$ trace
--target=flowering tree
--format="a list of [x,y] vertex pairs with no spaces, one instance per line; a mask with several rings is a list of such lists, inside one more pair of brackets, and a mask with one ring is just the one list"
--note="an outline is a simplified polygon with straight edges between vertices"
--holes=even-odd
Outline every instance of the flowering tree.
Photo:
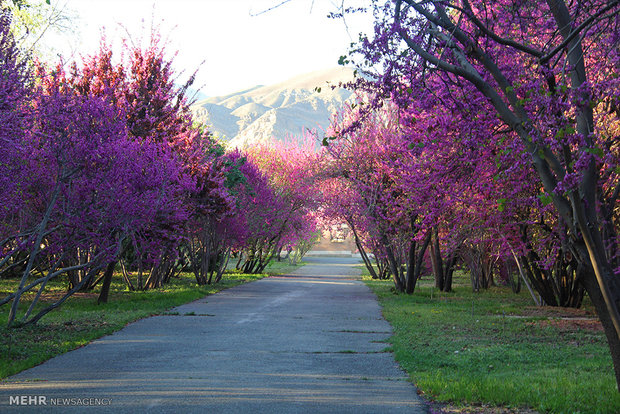
[[[38,89],[35,96],[31,128],[22,136],[8,136],[20,150],[11,161],[20,164],[23,172],[16,190],[7,194],[10,205],[22,203],[21,218],[16,222],[13,217],[6,217],[4,229],[14,229],[6,239],[14,242],[4,246],[4,260],[17,253],[24,252],[28,260],[17,291],[5,298],[4,303],[12,300],[9,325],[15,320],[20,297],[25,291],[38,287],[38,294],[23,319],[27,319],[49,280],[71,270],[88,269],[87,275],[60,300],[28,320],[34,322],[65,300],[73,293],[92,280],[97,273],[118,255],[122,240],[150,227],[152,215],[157,208],[157,193],[142,193],[135,191],[138,183],[157,179],[159,174],[169,174],[174,171],[157,157],[157,151],[152,148],[140,146],[128,140],[123,123],[117,120],[115,109],[99,98],[85,98],[57,89]],[[93,254],[83,263],[66,263],[67,255],[76,249],[89,251]],[[142,154],[142,162],[154,162],[157,166],[147,174],[136,173],[136,154]],[[45,275],[31,283],[26,284],[35,268]],[[15,246],[10,251],[7,246]]]
[[[262,271],[276,253],[306,237],[314,230],[309,184],[311,157],[288,147],[286,155],[267,147],[252,153],[251,160],[236,152],[226,154],[205,129],[194,126],[185,92],[194,79],[177,89],[171,63],[157,34],[152,32],[149,44],[129,47],[117,62],[104,40],[98,52],[73,65],[67,74],[61,64],[51,70],[38,63],[34,76],[29,72],[9,30],[8,15],[3,14],[0,35],[0,99],[1,183],[0,240],[0,273],[20,276],[18,289],[0,301],[0,305],[11,303],[9,326],[15,322],[23,293],[38,288],[35,299],[20,321],[34,322],[80,289],[90,289],[101,283],[100,302],[106,302],[115,266],[120,262],[129,289],[146,289],[160,286],[189,266],[200,285],[221,279],[232,249],[247,251],[246,271]],[[67,274],[71,289],[60,301],[30,317],[49,280]]]
[[9,196],[17,190],[18,177],[24,173],[18,162],[11,162],[18,159],[22,150],[16,137],[23,137],[24,131],[28,129],[31,122],[31,118],[28,106],[30,95],[28,84],[31,80],[30,74],[10,32],[10,14],[0,10],[0,101],[2,105],[0,109],[0,168],[0,186],[3,190],[0,194],[0,203],[3,207],[0,211],[0,218],[3,224],[2,230],[3,235],[16,230],[11,226],[15,223],[8,219],[16,216],[23,207],[23,201],[11,204]]
[[258,168],[267,181],[267,186],[261,185],[253,186],[253,209],[259,208],[254,214],[248,215],[248,222],[252,229],[246,250],[246,260],[243,270],[259,272],[275,257],[280,255],[281,251],[286,248],[290,252],[301,241],[309,241],[316,229],[316,216],[312,214],[316,203],[313,181],[314,164],[317,160],[314,138],[309,133],[300,145],[293,142],[273,141],[259,145],[247,150],[248,160]]
[[[370,113],[366,109],[349,108],[338,122],[333,123],[330,133],[340,138],[329,145],[326,175],[337,189],[329,192],[326,201],[332,215],[347,221],[359,241],[361,228],[366,227],[380,216],[374,209],[393,205],[382,217],[386,222],[415,211],[417,223],[429,248],[428,253],[437,288],[447,291],[451,290],[451,275],[458,260],[469,266],[474,291],[494,284],[494,273],[506,269],[506,263],[516,259],[526,284],[536,290],[547,305],[580,306],[583,290],[577,282],[581,274],[571,257],[567,261],[562,249],[562,226],[557,226],[550,214],[552,206],[541,201],[540,187],[533,178],[531,169],[518,168],[527,155],[519,141],[511,137],[489,110],[486,101],[465,85],[459,93],[451,91],[439,76],[425,78],[425,84],[409,85],[404,94],[398,90],[391,95],[392,102],[401,102],[401,109],[387,102]],[[366,233],[364,237],[377,258],[383,257],[390,263],[381,237]],[[396,240],[411,230],[411,226],[394,225],[392,235],[385,240]],[[406,260],[397,260],[396,269],[407,269]],[[370,263],[362,246],[360,250],[366,263]],[[386,191],[372,190],[384,186]],[[382,197],[366,195],[380,193]],[[322,188],[333,188],[323,183]]]
[[441,73],[453,92],[459,91],[464,84],[473,86],[477,94],[487,101],[507,129],[519,140],[529,157],[520,167],[525,169],[533,168],[544,190],[542,201],[554,206],[557,225],[566,226],[565,252],[577,261],[583,272],[581,280],[596,308],[610,345],[617,379],[620,384],[620,258],[618,252],[618,160],[617,135],[618,72],[620,28],[617,18],[620,2],[594,0],[570,2],[550,0],[543,4],[508,0],[494,2],[464,1],[427,1],[398,0],[391,2],[374,2],[376,17],[376,37],[363,40],[360,51],[370,66],[385,65],[380,81],[387,91],[404,84],[404,90],[417,79],[433,73]]
[[[114,62],[111,50],[103,39],[99,52],[85,59],[81,68],[73,64],[70,82],[73,88],[83,94],[105,95],[122,112],[130,139],[149,145],[160,146],[161,155],[178,165],[180,171],[171,177],[170,188],[175,192],[167,212],[162,211],[148,236],[126,247],[121,264],[125,280],[130,289],[147,289],[160,286],[176,273],[184,269],[187,262],[194,271],[199,284],[207,283],[208,265],[210,261],[202,258],[205,251],[206,234],[211,232],[212,221],[228,207],[221,174],[215,166],[217,151],[212,150],[214,143],[207,132],[194,127],[185,93],[186,88],[193,82],[193,77],[181,88],[176,87],[172,64],[157,33],[153,32],[147,45],[138,44],[127,48],[127,55],[119,62]],[[132,282],[128,269],[138,270],[136,278]],[[187,260],[178,260],[182,255]],[[191,226],[187,220],[191,216]]]
[[366,248],[370,249],[378,260],[380,274],[389,271],[398,290],[412,293],[421,271],[423,258],[430,241],[430,228],[425,221],[425,211],[421,187],[407,187],[403,185],[404,174],[413,174],[418,165],[412,162],[395,108],[387,106],[383,109],[362,120],[355,104],[348,107],[331,125],[328,134],[339,138],[327,146],[323,175],[328,181],[322,185],[326,212],[347,222],[352,231],[361,254],[371,274],[379,278],[366,254]]
[[[197,188],[186,165],[182,163],[181,148],[188,148],[183,154],[190,154],[190,145],[171,145],[172,139],[165,141],[149,137],[137,138],[128,133],[127,111],[132,109],[119,86],[132,85],[109,71],[90,77],[92,82],[83,82],[77,87],[80,73],[75,70],[70,78],[59,68],[53,71],[38,68],[35,87],[21,59],[4,24],[1,41],[2,69],[6,74],[1,92],[7,104],[0,108],[0,117],[6,121],[2,130],[3,151],[2,176],[8,178],[2,200],[6,206],[1,217],[2,241],[1,272],[12,272],[20,268],[21,278],[17,290],[2,300],[2,304],[12,302],[8,325],[15,321],[21,296],[28,290],[39,288],[34,300],[21,321],[35,322],[52,309],[58,306],[77,290],[95,283],[95,276],[105,267],[101,297],[105,302],[115,262],[128,243],[140,249],[140,254],[156,259],[165,246],[181,238],[188,218],[187,193]],[[57,302],[30,318],[33,309],[49,280],[76,271],[85,271],[75,279],[69,292]],[[41,278],[30,280],[35,270],[42,274]],[[155,118],[144,112],[152,122]]]
[[191,268],[194,273],[199,284],[209,284],[220,280],[227,265],[232,250],[242,239],[242,229],[237,222],[242,219],[242,215],[236,215],[234,193],[234,188],[238,183],[240,173],[234,155],[230,156],[226,154],[221,146],[213,141],[210,135],[203,133],[200,140],[195,139],[193,143],[200,143],[199,148],[195,153],[198,159],[192,162],[192,175],[197,177],[197,190],[192,195],[192,215],[188,228],[188,239],[186,244]]

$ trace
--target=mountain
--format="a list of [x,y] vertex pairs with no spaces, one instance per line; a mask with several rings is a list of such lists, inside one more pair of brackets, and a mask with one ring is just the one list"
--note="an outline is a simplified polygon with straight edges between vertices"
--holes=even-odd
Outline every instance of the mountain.
[[[191,87],[189,87],[186,92],[186,97],[190,98],[190,99],[198,101],[203,100],[208,98],[209,97],[198,89]],[[178,89],[179,88],[183,85],[176,85]]]
[[261,85],[224,96],[213,97],[197,102],[192,109],[197,120],[209,126],[211,131],[234,147],[245,147],[255,142],[261,142],[272,137],[280,140],[294,136],[300,136],[304,130],[317,130],[319,134],[328,126],[332,114],[341,108],[342,104],[351,97],[352,93],[345,89],[336,87],[339,83],[353,80],[353,70],[348,68],[335,68],[301,75],[274,85],[265,86]]

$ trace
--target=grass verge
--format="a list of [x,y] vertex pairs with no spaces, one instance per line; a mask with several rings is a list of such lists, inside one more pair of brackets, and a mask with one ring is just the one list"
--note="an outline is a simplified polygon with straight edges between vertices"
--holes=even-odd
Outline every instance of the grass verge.
[[620,413],[620,394],[617,390],[607,343],[599,323],[591,309],[535,308],[526,293],[515,295],[507,288],[494,288],[474,294],[461,273],[453,293],[441,293],[434,289],[431,279],[423,279],[412,296],[394,292],[392,281],[365,280],[378,297],[385,317],[393,327],[395,333],[390,340],[396,360],[423,394],[431,400],[450,404],[444,408],[446,412],[521,412],[586,413]]
[[[59,308],[51,312],[35,325],[11,329],[6,329],[9,307],[9,303],[0,309],[0,380],[37,365],[55,356],[86,345],[93,340],[121,329],[129,323],[145,317],[161,314],[172,308],[237,285],[257,280],[272,274],[284,274],[296,268],[279,262],[267,267],[265,274],[255,275],[236,273],[232,272],[225,274],[221,282],[215,285],[199,286],[191,274],[183,274],[162,288],[146,291],[132,292],[127,290],[118,274],[114,276],[108,304],[97,305],[98,292],[97,287],[93,292],[77,293]],[[47,293],[40,299],[43,304],[50,304],[65,293],[67,286],[65,282],[53,281],[48,286]],[[4,297],[17,284],[17,280],[0,280],[0,297]],[[30,302],[28,295],[20,303],[20,309],[26,309]]]

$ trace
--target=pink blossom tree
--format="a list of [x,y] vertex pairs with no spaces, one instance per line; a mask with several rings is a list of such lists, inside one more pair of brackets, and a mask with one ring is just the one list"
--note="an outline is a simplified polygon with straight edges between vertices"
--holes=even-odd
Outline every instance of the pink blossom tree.
[[540,197],[555,208],[555,223],[566,228],[562,241],[565,254],[575,259],[583,271],[580,283],[585,287],[597,310],[610,345],[617,379],[620,384],[620,290],[618,242],[618,170],[617,135],[604,133],[618,130],[608,125],[617,123],[618,81],[619,2],[590,0],[573,2],[549,1],[541,4],[507,0],[490,3],[475,1],[427,1],[397,0],[392,2],[373,2],[377,18],[374,39],[364,39],[359,50],[371,67],[383,65],[383,75],[378,79],[385,91],[405,88],[427,75],[439,73],[456,95],[463,90],[463,85],[473,86],[476,95],[486,100],[504,126],[520,143],[530,158],[522,161],[521,168],[534,170],[544,192]]
[[259,186],[253,190],[263,189],[262,195],[256,194],[253,199],[254,207],[261,206],[255,214],[248,216],[252,222],[249,243],[246,247],[244,270],[258,272],[262,271],[272,259],[279,256],[284,248],[290,252],[301,241],[309,241],[316,229],[316,217],[313,213],[316,203],[313,173],[317,157],[315,150],[316,144],[314,139],[309,133],[301,141],[301,145],[292,141],[271,141],[247,150],[248,161],[257,166],[267,183],[267,187]]
[[[8,325],[15,321],[21,296],[28,290],[38,288],[35,299],[22,318],[22,322],[35,322],[52,309],[58,306],[77,290],[96,283],[96,277],[105,267],[101,297],[105,301],[114,264],[127,243],[140,248],[141,253],[156,260],[163,247],[180,239],[189,215],[186,200],[188,190],[195,189],[195,183],[182,162],[181,151],[169,143],[156,139],[136,139],[128,133],[126,110],[132,107],[124,105],[118,87],[122,82],[102,82],[89,90],[74,88],[77,72],[70,78],[58,67],[54,72],[38,67],[36,88],[32,86],[25,68],[19,62],[19,57],[9,33],[1,37],[4,70],[9,76],[2,92],[7,98],[8,105],[0,109],[7,126],[2,130],[2,139],[6,144],[5,172],[16,183],[3,192],[3,202],[10,206],[2,216],[2,256],[0,266],[4,272],[20,269],[21,277],[17,290],[3,299],[2,304],[12,302]],[[63,298],[31,317],[33,309],[50,279],[79,270],[85,271]],[[87,252],[78,260],[71,256],[76,252]],[[32,281],[35,269],[44,275]],[[109,74],[99,79],[115,78]]]

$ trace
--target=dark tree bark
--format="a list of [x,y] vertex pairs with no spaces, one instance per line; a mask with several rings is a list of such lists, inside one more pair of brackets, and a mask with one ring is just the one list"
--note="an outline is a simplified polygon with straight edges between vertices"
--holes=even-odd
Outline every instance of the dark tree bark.
[[108,264],[104,273],[103,277],[103,281],[100,293],[98,299],[98,304],[107,303],[108,301],[109,292],[111,284],[112,278],[116,263],[116,260]]
[[359,252],[362,259],[372,278],[375,279],[379,279],[379,277],[375,270],[373,265],[365,250],[354,225],[352,220],[348,220],[349,227],[350,227],[354,235],[354,239]]
[[427,249],[430,243],[432,232],[429,231],[416,252],[416,242],[412,240],[409,255],[409,265],[407,271],[407,280],[406,291],[409,295],[413,293],[418,280],[419,280],[422,269],[424,256]]
[[[591,275],[588,277],[583,277],[582,282],[597,312],[597,314],[602,324],[610,349],[616,381],[620,384],[620,339],[617,334],[605,304],[605,300],[601,292],[595,277]],[[591,270],[585,273],[590,273],[593,271]]]
[[400,292],[405,292],[405,285],[404,281],[401,277],[401,273],[400,264],[397,260],[395,256],[388,240],[385,234],[383,234],[381,239],[384,247],[388,262],[390,271],[392,275],[396,290]]
[[453,274],[458,260],[458,256],[454,252],[451,257],[450,256],[446,262],[445,270],[444,287],[444,292],[451,292],[452,290]]
[[432,235],[431,252],[431,261],[433,269],[435,280],[435,287],[439,289],[440,291],[444,291],[445,277],[444,270],[439,241],[438,229],[436,225],[431,231]]

